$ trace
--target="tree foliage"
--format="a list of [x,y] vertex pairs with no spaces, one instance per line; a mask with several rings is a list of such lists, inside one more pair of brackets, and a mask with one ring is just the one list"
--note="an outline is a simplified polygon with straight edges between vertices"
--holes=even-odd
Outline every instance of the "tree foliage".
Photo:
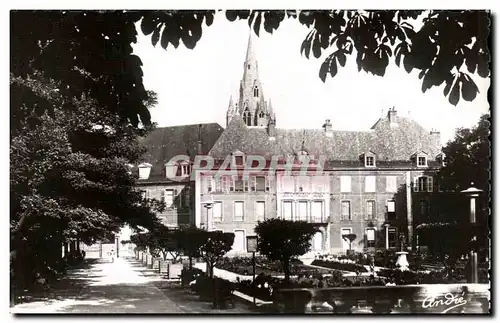
[[197,235],[200,234],[200,240],[203,241],[199,249],[202,257],[207,262],[209,270],[210,270],[209,274],[212,279],[213,277],[213,269],[217,261],[221,259],[227,252],[231,250],[234,242],[234,234],[225,232],[217,231],[198,231]]
[[[151,35],[152,46],[159,44],[164,49],[177,48],[181,42],[189,49],[193,49],[202,36],[203,26],[211,26],[216,16],[214,10],[193,11],[11,11],[11,74],[24,77],[38,70],[43,70],[47,77],[62,82],[61,92],[67,97],[80,97],[85,92],[96,100],[99,106],[120,116],[136,126],[141,122],[145,125],[151,125],[150,114],[146,106],[148,94],[143,84],[142,62],[133,52],[131,44],[137,41],[136,23],[140,21],[141,31],[146,35]],[[350,56],[355,56],[358,69],[383,77],[391,59],[399,66],[410,72],[415,69],[419,72],[423,92],[435,86],[441,86],[450,103],[456,105],[461,97],[467,101],[473,101],[479,89],[470,76],[475,73],[484,78],[489,76],[490,53],[487,44],[489,32],[489,11],[444,11],[440,10],[420,11],[389,10],[373,11],[318,10],[314,11],[238,10],[229,10],[224,13],[228,20],[246,19],[258,36],[262,28],[269,33],[273,33],[285,19],[294,19],[311,30],[299,50],[306,56],[319,58],[324,52],[328,55],[320,69],[319,76],[325,82],[327,75],[334,77]]]
[[[423,223],[418,228],[423,236],[432,246],[434,252],[448,255],[453,259],[457,259],[467,253],[472,245],[483,252],[489,251],[489,215],[490,183],[491,164],[490,155],[491,150],[489,137],[491,124],[489,115],[485,114],[480,119],[477,125],[471,128],[462,128],[457,130],[454,139],[448,142],[443,149],[445,166],[441,168],[436,177],[440,192],[433,195],[430,202],[432,215],[430,223]],[[469,197],[460,192],[469,188],[472,182],[476,188],[484,191],[476,200],[476,225],[470,225],[470,206]],[[478,237],[476,241],[472,241],[474,235]]]
[[292,221],[274,218],[259,223],[254,230],[258,236],[258,251],[272,261],[280,261],[285,275],[285,280],[288,281],[290,274],[290,260],[295,257],[300,256],[308,252],[311,247],[311,240],[313,236],[317,231],[313,224],[303,221]]
[[[42,255],[53,252],[60,257],[61,243],[75,239],[89,244],[119,230],[120,226],[127,223],[133,226],[153,227],[160,222],[154,213],[164,207],[161,203],[151,200],[143,200],[140,193],[135,188],[135,180],[129,171],[127,164],[136,162],[144,152],[137,142],[140,131],[105,110],[100,110],[95,101],[87,96],[69,99],[60,93],[58,83],[45,77],[41,72],[23,78],[11,76],[11,103],[12,119],[10,154],[10,208],[11,251],[18,252],[24,248],[22,258],[29,257],[33,254]],[[48,265],[44,263],[32,263],[32,267],[23,265],[23,270],[34,272]],[[58,248],[46,248],[55,243]]]
[[489,114],[482,115],[477,125],[471,128],[462,128],[457,130],[454,139],[447,143],[443,150],[445,157],[445,166],[439,171],[438,178],[441,189],[447,191],[460,191],[469,188],[473,181],[474,186],[484,191],[484,196],[488,197],[490,190],[491,161],[490,128],[491,126]]

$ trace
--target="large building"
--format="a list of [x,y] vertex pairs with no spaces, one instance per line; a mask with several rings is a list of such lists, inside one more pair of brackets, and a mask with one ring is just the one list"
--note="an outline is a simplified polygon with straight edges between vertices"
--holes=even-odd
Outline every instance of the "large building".
[[[192,224],[210,230],[221,230],[235,233],[234,253],[246,253],[246,236],[253,235],[256,222],[275,217],[313,222],[319,230],[312,242],[312,249],[316,251],[342,252],[350,247],[344,235],[353,233],[357,236],[351,246],[354,250],[364,250],[377,247],[397,248],[401,232],[410,248],[416,244],[414,216],[429,211],[429,195],[437,189],[432,176],[443,164],[439,132],[426,130],[410,118],[398,116],[394,106],[367,131],[335,131],[328,119],[316,129],[280,129],[269,98],[266,102],[262,83],[259,78],[258,64],[250,37],[237,101],[230,97],[225,130],[217,124],[194,125],[156,129],[145,141],[149,154],[139,167],[140,185],[148,196],[164,200],[169,208],[163,216],[167,225]],[[210,168],[193,163],[195,154],[213,159],[215,165]],[[265,167],[258,172],[244,172],[254,165],[256,157],[265,158]],[[188,155],[190,160],[170,162],[175,155]],[[173,181],[167,177],[170,172],[186,179]],[[298,162],[306,160],[307,172],[301,172]]]

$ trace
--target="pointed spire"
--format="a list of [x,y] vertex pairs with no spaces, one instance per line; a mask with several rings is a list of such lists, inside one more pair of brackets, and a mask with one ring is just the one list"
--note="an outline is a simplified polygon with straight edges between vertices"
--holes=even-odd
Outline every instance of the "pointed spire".
[[234,112],[234,104],[233,100],[232,95],[230,97],[228,109],[228,113],[230,112]]
[[245,62],[254,61],[256,60],[255,52],[253,47],[252,36],[252,30],[250,29],[249,33],[247,49],[246,58]]

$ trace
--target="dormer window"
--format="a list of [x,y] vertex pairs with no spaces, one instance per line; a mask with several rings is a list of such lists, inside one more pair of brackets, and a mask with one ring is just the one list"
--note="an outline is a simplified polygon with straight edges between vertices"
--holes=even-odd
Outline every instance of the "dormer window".
[[444,167],[445,165],[446,167],[445,157],[444,153],[441,153],[436,156],[436,160],[440,165]]
[[143,163],[138,166],[139,170],[139,179],[148,179],[150,175],[150,170],[151,172],[152,165],[148,163]]
[[365,167],[375,167],[376,165],[376,155],[374,152],[370,151],[369,151],[362,155],[362,158],[364,162]]
[[192,167],[191,166],[189,163],[183,163],[181,164],[180,165],[180,170],[181,176],[187,176],[191,174]]
[[237,151],[233,153],[233,161],[236,166],[243,166],[245,162],[244,153],[240,151]]

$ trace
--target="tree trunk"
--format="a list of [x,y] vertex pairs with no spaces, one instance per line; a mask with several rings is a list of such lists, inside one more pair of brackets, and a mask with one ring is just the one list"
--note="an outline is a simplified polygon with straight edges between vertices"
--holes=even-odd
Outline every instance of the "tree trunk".
[[285,283],[288,284],[290,280],[290,266],[289,268],[290,262],[288,258],[282,261],[282,265],[285,277],[284,280]]
[[193,258],[190,254],[189,259],[189,270],[192,270],[193,260]]

